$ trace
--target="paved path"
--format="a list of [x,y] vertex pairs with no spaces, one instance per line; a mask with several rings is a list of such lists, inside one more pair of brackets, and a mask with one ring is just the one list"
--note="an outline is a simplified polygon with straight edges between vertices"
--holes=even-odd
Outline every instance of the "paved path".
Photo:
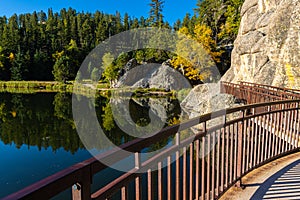
[[243,190],[238,188],[233,187],[222,196],[221,200],[238,199],[250,199],[254,200],[263,199],[300,199],[300,152],[281,158],[254,170],[250,173],[243,179],[243,184],[247,187]]
[[252,199],[300,199],[300,160],[298,160],[294,162],[285,167],[273,175],[260,185],[259,189],[255,192],[251,198]]

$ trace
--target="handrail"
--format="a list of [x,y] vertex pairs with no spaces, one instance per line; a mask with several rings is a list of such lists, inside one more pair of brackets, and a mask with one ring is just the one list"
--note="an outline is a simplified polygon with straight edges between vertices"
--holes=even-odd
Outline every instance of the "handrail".
[[[120,149],[138,153],[143,149],[157,142],[172,136],[176,136],[175,144],[142,163],[139,163],[140,169],[134,168],[91,195],[91,186],[93,175],[107,167],[96,159],[92,158],[68,168],[21,190],[4,198],[4,200],[13,199],[31,199],[50,198],[72,186],[73,199],[101,199],[108,198],[120,190],[122,198],[126,199],[129,191],[128,184],[134,181],[136,188],[136,198],[140,197],[145,190],[141,185],[141,176],[136,173],[143,169],[147,169],[148,197],[153,199],[153,176],[152,165],[161,166],[164,161],[168,161],[167,173],[170,178],[166,187],[162,186],[163,180],[162,170],[159,166],[157,175],[158,183],[158,197],[163,197],[163,190],[166,190],[167,196],[173,196],[180,200],[182,196],[199,197],[208,199],[220,197],[229,187],[235,184],[240,185],[243,176],[260,165],[285,154],[299,150],[299,130],[300,126],[299,113],[299,106],[300,100],[294,99],[272,102],[257,103],[226,109],[196,117],[180,124],[167,127],[148,138],[139,138],[108,151],[97,158],[102,160],[108,158],[114,163],[120,160]],[[202,131],[184,139],[180,132],[202,123]],[[220,118],[224,118],[224,123],[213,127],[207,127],[209,120]],[[171,177],[172,171],[170,160],[172,156],[176,156],[175,169],[175,178]],[[238,112],[241,116],[230,120],[228,116]],[[176,184],[176,193],[171,193],[171,184]],[[183,159],[179,160],[179,152],[183,152]],[[205,149],[212,149],[207,153]],[[189,174],[185,173],[189,167]],[[180,172],[184,175],[181,179]],[[266,145],[270,146],[269,150]],[[232,85],[237,88],[237,85]]]
[[270,101],[274,101],[288,99],[299,99],[300,97],[300,90],[284,88],[277,87],[275,86],[271,86],[260,84],[245,82],[241,82],[238,84],[226,82],[221,82],[221,88],[223,93],[228,93],[233,95],[240,99],[244,100],[249,104],[260,102]]
[[249,82],[241,81],[239,83],[243,85],[246,85],[256,87],[264,87],[270,89],[270,88],[278,90],[285,91],[294,92],[300,94],[300,90],[299,89],[287,88],[275,86],[268,85],[264,84],[253,83]]

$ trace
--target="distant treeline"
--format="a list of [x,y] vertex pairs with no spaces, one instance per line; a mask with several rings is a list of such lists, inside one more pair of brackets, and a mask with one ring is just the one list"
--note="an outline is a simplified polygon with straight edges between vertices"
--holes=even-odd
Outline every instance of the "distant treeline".
[[[49,9],[47,14],[42,11],[29,14],[13,15],[8,19],[5,17],[0,17],[0,80],[53,80],[52,70],[55,63],[55,56],[63,51],[72,63],[70,63],[71,77],[74,77],[74,74],[87,54],[98,44],[110,36],[133,28],[143,27],[147,26],[146,21],[142,16],[140,19],[130,18],[126,13],[122,19],[120,12],[113,15],[106,14],[97,11],[93,14],[89,13],[79,13],[75,10],[70,8],[68,10],[63,9],[58,13],[53,13],[52,9]],[[165,24],[167,28],[170,25]]]
[[[187,34],[203,44],[211,54],[214,60],[218,63],[222,72],[226,71],[230,62],[230,58],[224,48],[227,45],[232,43],[236,36],[239,23],[239,11],[243,0],[225,0],[220,4],[218,0],[199,0],[196,11],[197,15],[192,16],[188,13],[183,20],[179,20],[172,26],[163,20],[163,1],[159,0],[151,0],[149,18],[138,18],[130,17],[127,13],[122,17],[120,13],[112,14],[107,14],[97,11],[93,13],[78,12],[71,8],[67,9],[63,9],[58,13],[48,9],[47,13],[43,12],[35,12],[26,14],[14,15],[9,18],[4,16],[0,18],[0,80],[55,80],[60,81],[73,80],[82,62],[89,52],[101,42],[111,36],[124,31],[136,28],[153,26],[167,28]],[[185,63],[178,59],[173,61],[174,65],[184,67]],[[153,55],[144,55],[148,58]],[[200,75],[195,79],[201,79]],[[167,57],[164,59],[171,59]]]

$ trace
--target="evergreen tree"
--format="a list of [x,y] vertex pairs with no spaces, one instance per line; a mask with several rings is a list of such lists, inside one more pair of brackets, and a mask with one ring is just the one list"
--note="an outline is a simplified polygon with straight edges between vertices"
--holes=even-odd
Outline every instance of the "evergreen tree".
[[6,60],[3,50],[3,49],[0,45],[0,70],[1,68],[0,72],[2,70],[4,70],[5,64],[5,60]]
[[239,13],[244,0],[221,0],[223,1],[217,0],[199,0],[197,4],[198,8],[196,10],[199,16],[199,23],[205,24],[211,28],[213,32],[213,36],[217,44],[221,41],[233,43],[233,41],[236,37],[240,21],[240,17]]
[[54,80],[57,81],[66,83],[70,76],[70,60],[68,56],[64,55],[64,51],[57,53],[54,56],[56,60],[55,64],[54,64],[52,73],[54,77]]
[[8,22],[7,29],[4,29],[4,39],[8,40],[6,41],[8,42],[4,44],[8,46],[5,46],[5,48],[10,52],[15,52],[18,48],[20,41],[19,27],[18,22],[18,18],[16,14],[9,18]]
[[130,25],[131,30],[132,29],[139,28],[140,27],[139,22],[137,18],[134,18]]
[[48,18],[46,24],[46,31],[45,29],[47,41],[46,44],[48,48],[47,49],[48,55],[51,56],[52,52],[59,50],[55,47],[58,46],[55,44],[57,33],[57,21],[53,13],[52,9],[48,9]]
[[34,79],[39,80],[53,80],[52,71],[52,69],[53,63],[48,60],[48,56],[47,53],[46,53],[41,50],[36,50],[36,51],[33,57],[33,62],[31,65],[29,76],[29,79],[34,80]]
[[92,44],[94,44],[93,39],[93,35],[92,22],[90,17],[86,17],[82,25],[82,43],[83,41],[82,46],[82,48],[87,50],[87,51],[91,50],[93,46]]
[[130,26],[129,22],[129,18],[128,13],[125,13],[124,18],[123,22],[124,20],[124,31],[125,31],[129,30]]
[[182,25],[180,20],[179,19],[174,23],[173,28],[176,32],[177,31],[181,28]]
[[236,37],[237,36],[241,18],[240,14],[240,10],[244,0],[231,0],[227,2],[227,7],[224,17],[225,15],[226,20],[224,24],[222,24],[220,33],[218,35],[220,41],[221,39],[221,43],[228,44],[232,44]]
[[140,26],[142,28],[147,27],[148,26],[146,21],[147,21],[142,15],[139,20]]
[[18,51],[16,55],[15,56],[12,52],[10,55],[10,59],[12,63],[12,65],[10,69],[11,73],[11,80],[18,81],[22,80],[23,78],[22,74],[22,70],[24,70],[24,59],[20,49],[20,47],[18,47]]
[[108,36],[108,25],[104,17],[105,16],[102,16],[99,21],[95,32],[96,40],[96,45],[97,45],[101,42],[105,40]]
[[[112,17],[113,21],[112,27],[113,31],[112,33],[113,35],[121,32],[124,30],[126,30],[125,27],[123,27],[121,16],[122,15],[118,12],[116,12],[116,15]],[[124,23],[125,25],[125,21],[126,13],[124,19]]]
[[149,4],[150,8],[149,17],[149,25],[152,26],[158,27],[162,27],[163,23],[163,17],[162,13],[163,9],[164,0],[151,0],[151,2]]

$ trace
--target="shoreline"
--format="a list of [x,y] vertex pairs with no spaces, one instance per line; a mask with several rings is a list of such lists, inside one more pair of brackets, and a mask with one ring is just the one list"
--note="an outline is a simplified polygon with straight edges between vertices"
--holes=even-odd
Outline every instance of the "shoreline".
[[171,97],[175,95],[175,91],[166,91],[165,89],[145,88],[132,88],[128,87],[120,88],[109,88],[107,83],[100,83],[96,84],[89,81],[84,81],[83,83],[77,84],[73,81],[68,81],[67,83],[63,83],[55,81],[0,81],[0,92],[17,93],[29,94],[38,93],[51,93],[51,92],[55,93],[59,92],[76,93],[89,96],[95,94],[95,89],[97,94],[106,96],[110,96],[112,92],[116,92],[120,97],[124,95],[129,96],[126,94],[131,94],[137,97],[143,97],[147,96],[162,97],[170,96]]

